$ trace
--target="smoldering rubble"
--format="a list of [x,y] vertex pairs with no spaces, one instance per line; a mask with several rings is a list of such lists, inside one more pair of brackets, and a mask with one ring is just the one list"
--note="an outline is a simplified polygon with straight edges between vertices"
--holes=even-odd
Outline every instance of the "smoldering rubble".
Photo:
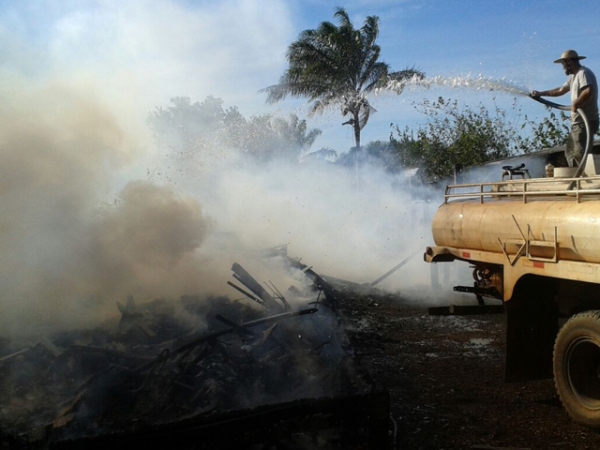
[[162,299],[141,303],[130,297],[116,303],[120,313],[120,320],[93,329],[66,331],[37,338],[29,343],[6,340],[0,343],[0,438],[18,448],[58,446],[62,443],[102,436],[126,435],[141,429],[150,429],[199,417],[214,417],[229,412],[288,402],[300,399],[336,398],[370,392],[370,385],[354,368],[351,356],[352,352],[336,309],[336,290],[311,268],[278,252],[287,269],[302,277],[300,284],[291,286],[283,293],[272,283],[260,284],[241,264],[232,264],[232,291],[242,297],[185,295],[176,300]]

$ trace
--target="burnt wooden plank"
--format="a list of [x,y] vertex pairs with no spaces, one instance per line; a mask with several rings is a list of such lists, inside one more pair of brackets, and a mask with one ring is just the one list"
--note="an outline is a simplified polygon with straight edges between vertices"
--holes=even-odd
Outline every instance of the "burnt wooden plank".
[[234,277],[248,288],[253,293],[264,301],[265,306],[271,309],[279,308],[280,306],[273,296],[238,263],[234,263],[231,269],[234,273]]

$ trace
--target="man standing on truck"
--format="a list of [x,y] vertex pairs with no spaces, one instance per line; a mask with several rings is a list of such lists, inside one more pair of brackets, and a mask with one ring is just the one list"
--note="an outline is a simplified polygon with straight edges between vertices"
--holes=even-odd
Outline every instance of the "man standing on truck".
[[598,87],[595,75],[590,69],[581,65],[580,60],[585,59],[585,56],[579,56],[575,50],[567,50],[553,63],[561,63],[565,72],[569,77],[565,84],[552,90],[540,91],[534,90],[529,94],[533,97],[547,96],[552,97],[563,96],[566,92],[571,92],[571,132],[565,150],[565,156],[570,167],[581,164],[584,151],[587,144],[587,138],[585,123],[578,111],[581,107],[587,119],[592,137],[596,133],[599,127],[598,100]]

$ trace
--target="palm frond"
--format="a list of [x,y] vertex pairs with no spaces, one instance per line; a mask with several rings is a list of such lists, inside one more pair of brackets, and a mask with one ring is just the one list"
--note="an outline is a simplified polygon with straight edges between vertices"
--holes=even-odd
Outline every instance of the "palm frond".
[[321,113],[332,106],[339,105],[344,116],[351,115],[357,141],[361,130],[367,123],[371,115],[376,111],[369,103],[365,94],[385,85],[391,81],[401,82],[415,76],[424,76],[415,68],[391,73],[388,65],[380,60],[381,49],[376,43],[379,33],[379,17],[369,15],[360,29],[355,29],[346,10],[340,7],[336,9],[334,17],[337,21],[337,25],[327,21],[321,23],[316,29],[303,31],[295,42],[289,46],[286,55],[289,66],[276,85],[270,86],[260,91],[267,94],[267,102],[272,103],[282,100],[288,97],[307,98],[310,104],[310,115]]

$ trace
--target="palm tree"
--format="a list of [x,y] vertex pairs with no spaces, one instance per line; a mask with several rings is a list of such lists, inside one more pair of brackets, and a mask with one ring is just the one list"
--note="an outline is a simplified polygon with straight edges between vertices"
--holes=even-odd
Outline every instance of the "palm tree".
[[268,93],[267,102],[272,103],[282,100],[288,96],[308,98],[312,103],[310,115],[321,113],[328,108],[335,105],[340,106],[342,115],[350,118],[341,125],[351,125],[354,131],[355,145],[359,149],[361,131],[367,123],[372,113],[376,112],[369,102],[367,94],[378,88],[385,87],[389,81],[403,81],[412,77],[423,78],[423,73],[413,68],[391,73],[388,64],[379,61],[380,47],[375,44],[379,31],[377,16],[368,16],[362,28],[356,31],[345,9],[339,7],[334,15],[339,21],[339,27],[329,22],[322,22],[316,30],[306,30],[301,33],[298,39],[289,46],[287,56],[289,67],[280,80],[279,84],[268,87],[262,91]]

